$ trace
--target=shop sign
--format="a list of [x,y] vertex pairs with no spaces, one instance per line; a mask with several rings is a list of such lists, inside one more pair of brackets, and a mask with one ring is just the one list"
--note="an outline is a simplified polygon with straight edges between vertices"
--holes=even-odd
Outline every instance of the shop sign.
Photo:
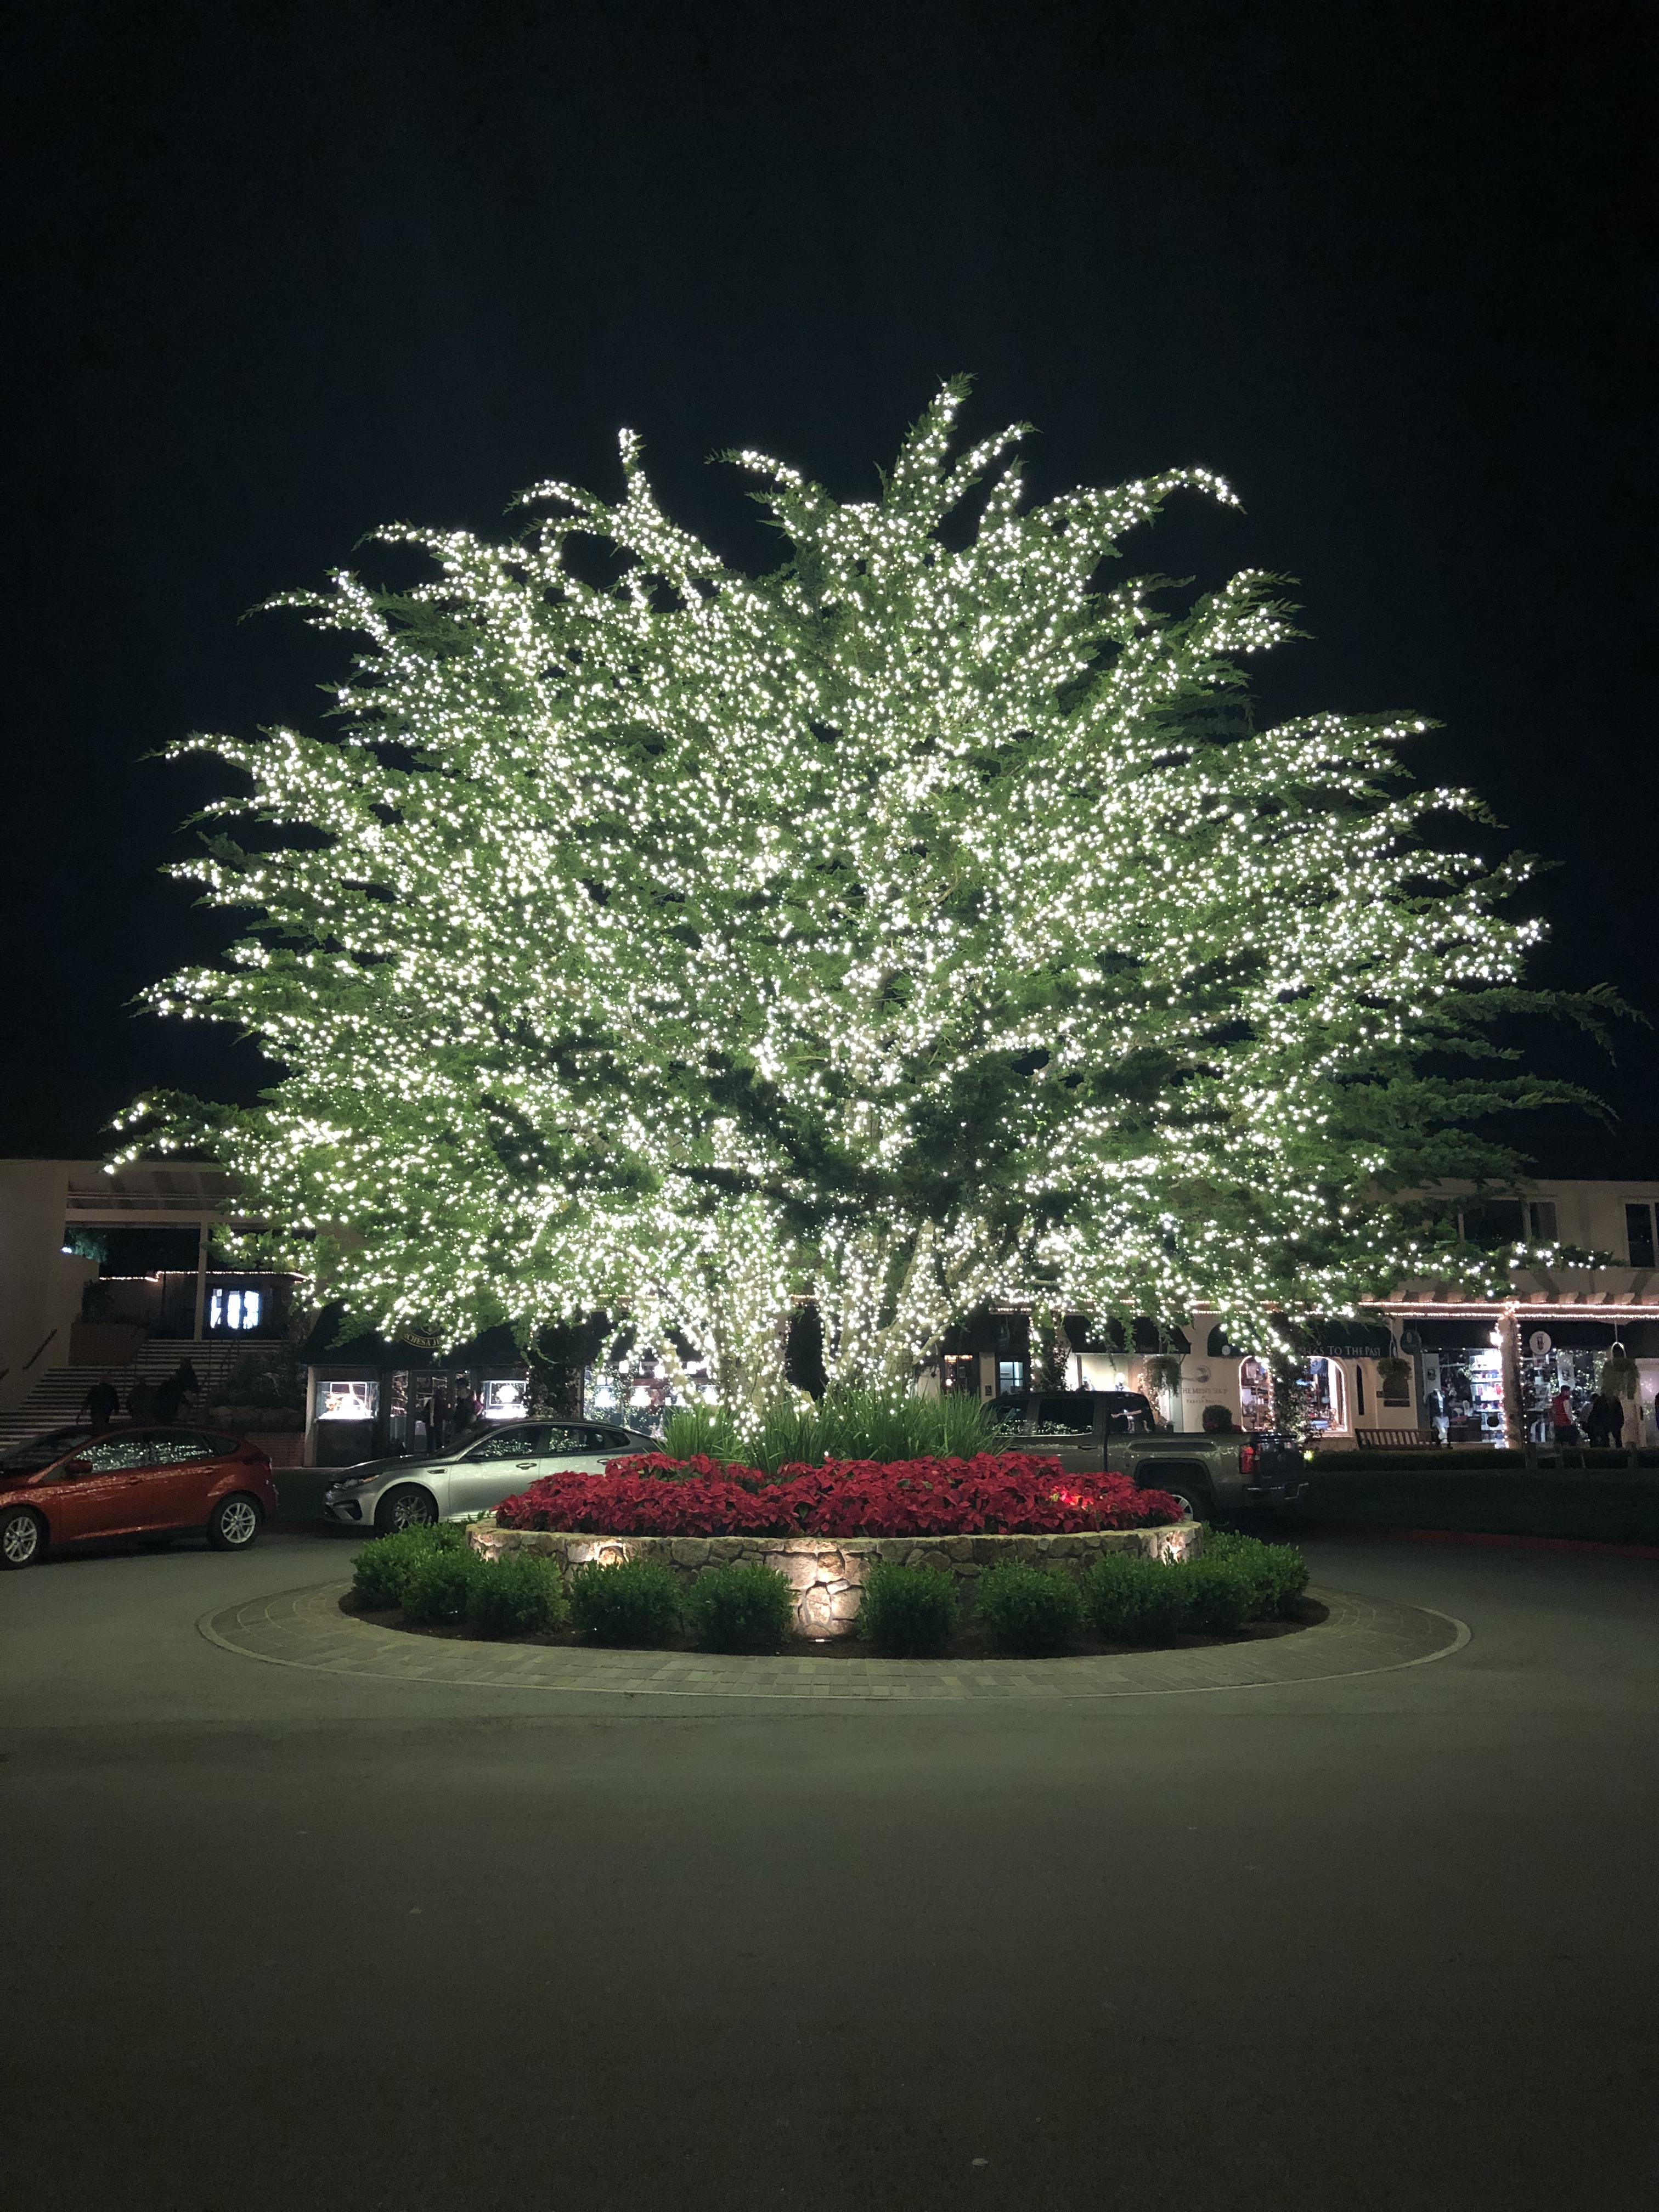
[[1553,1348],[1553,1340],[1551,1335],[1544,1330],[1539,1329],[1532,1332],[1528,1340],[1528,1347],[1530,1353],[1538,1357],[1546,1356]]

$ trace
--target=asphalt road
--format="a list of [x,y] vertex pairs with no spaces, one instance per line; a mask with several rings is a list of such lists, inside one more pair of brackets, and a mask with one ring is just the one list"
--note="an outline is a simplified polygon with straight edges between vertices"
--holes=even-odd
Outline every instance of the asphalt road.
[[1361,1543],[1310,1546],[1322,1583],[1458,1614],[1474,1638],[1452,1659],[1361,1680],[1090,1704],[836,1706],[630,1700],[354,1681],[256,1664],[196,1634],[204,1611],[336,1572],[343,1555],[319,1538],[286,1537],[249,1553],[80,1557],[0,1579],[3,2212],[585,2212],[590,2208],[1650,2208],[1656,2202],[1659,1563]]

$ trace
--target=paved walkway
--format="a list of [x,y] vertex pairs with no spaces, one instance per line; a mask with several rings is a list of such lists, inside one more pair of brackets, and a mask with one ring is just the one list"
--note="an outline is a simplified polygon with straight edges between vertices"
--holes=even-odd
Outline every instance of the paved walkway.
[[1283,1638],[1203,1648],[1043,1661],[949,1662],[727,1656],[453,1641],[416,1635],[362,1620],[338,1609],[347,1581],[333,1580],[211,1612],[198,1623],[202,1635],[223,1649],[271,1664],[356,1677],[481,1687],[649,1695],[831,1701],[1000,1702],[1170,1695],[1337,1679],[1419,1665],[1457,1652],[1469,1641],[1469,1629],[1449,1614],[1321,1589],[1310,1592],[1330,1609],[1325,1623]]

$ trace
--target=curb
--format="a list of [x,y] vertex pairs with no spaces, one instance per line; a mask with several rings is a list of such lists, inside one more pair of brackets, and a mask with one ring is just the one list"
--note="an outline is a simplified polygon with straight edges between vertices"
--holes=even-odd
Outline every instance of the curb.
[[426,1640],[339,1613],[337,1600],[349,1584],[333,1581],[277,1593],[204,1614],[196,1626],[202,1638],[227,1653],[267,1664],[357,1679],[549,1694],[792,1700],[841,1705],[855,1703],[1007,1705],[1031,1698],[1058,1704],[1287,1687],[1419,1668],[1461,1653],[1472,1640],[1468,1625],[1437,1609],[1319,1590],[1332,1618],[1293,1638],[1250,1644],[1036,1661],[890,1661],[722,1656]]

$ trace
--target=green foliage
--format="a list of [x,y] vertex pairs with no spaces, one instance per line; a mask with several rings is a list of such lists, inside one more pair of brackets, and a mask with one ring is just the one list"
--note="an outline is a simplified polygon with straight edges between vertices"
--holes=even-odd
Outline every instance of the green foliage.
[[569,1577],[569,1611],[578,1632],[593,1644],[639,1648],[662,1645],[679,1632],[683,1614],[679,1585],[671,1569],[654,1560],[641,1558],[608,1565],[594,1562],[577,1567]]
[[992,1567],[978,1578],[975,1595],[976,1614],[994,1649],[1008,1656],[1053,1656],[1072,1649],[1082,1628],[1084,1616],[1083,1598],[1077,1583],[1061,1571],[1042,1569],[1030,1564],[1012,1559]]
[[567,1610],[557,1565],[553,1559],[520,1551],[485,1563],[469,1587],[467,1621],[486,1638],[507,1638],[550,1632],[562,1625]]
[[1266,1544],[1252,1537],[1212,1531],[1199,1559],[1189,1563],[1169,1563],[1118,1550],[1102,1554],[1084,1577],[1084,1595],[1091,1624],[1104,1640],[1157,1644],[1184,1633],[1218,1636],[1235,1635],[1244,1623],[1259,1619],[1295,1618],[1308,1577],[1306,1561],[1295,1547]]
[[725,1652],[772,1651],[793,1632],[796,1619],[794,1594],[785,1577],[771,1569],[757,1565],[709,1568],[699,1577],[686,1596],[684,1609],[688,1626],[700,1650]]
[[435,1553],[457,1551],[465,1546],[465,1534],[462,1525],[440,1522],[414,1528],[374,1540],[354,1560],[353,1591],[359,1603],[367,1610],[381,1610],[403,1606],[407,1579],[416,1565]]
[[1109,1642],[1165,1644],[1190,1629],[1192,1613],[1190,1577],[1185,1566],[1147,1558],[1137,1553],[1115,1550],[1103,1553],[1085,1574],[1082,1587],[1086,1614],[1097,1635]]
[[914,1568],[881,1560],[872,1566],[864,1578],[856,1632],[884,1656],[936,1656],[946,1647],[957,1626],[958,1607],[953,1577],[929,1566]]
[[[1046,1306],[1121,1313],[1335,1311],[1408,1274],[1506,1288],[1501,1265],[1389,1194],[1455,1178],[1505,1183],[1520,1158],[1469,1133],[1486,1115],[1583,1097],[1510,1072],[1492,1025],[1565,1010],[1594,1035],[1617,1004],[1605,991],[1565,1000],[1522,985],[1535,926],[1508,911],[1529,864],[1485,862],[1440,833],[1448,814],[1486,818],[1471,793],[1412,788],[1401,754],[1420,718],[1316,713],[1264,729],[1251,711],[1252,657],[1298,634],[1282,580],[1253,569],[1181,606],[1161,580],[1102,574],[1122,538],[1181,491],[1232,502],[1228,488],[1199,468],[1026,503],[1018,425],[961,451],[957,381],[915,423],[875,497],[850,502],[760,454],[737,454],[783,550],[771,574],[743,574],[665,515],[626,434],[619,498],[541,485],[532,526],[506,543],[398,526],[380,539],[433,565],[409,586],[337,571],[325,591],[287,600],[354,644],[329,731],[182,741],[234,772],[199,855],[180,870],[246,932],[216,965],[187,970],[151,995],[162,1012],[230,1023],[281,1062],[282,1080],[246,1109],[154,1093],[124,1119],[134,1153],[158,1140],[222,1160],[319,1292],[391,1337],[418,1322],[451,1341],[507,1319],[526,1335],[581,1313],[628,1311],[645,1342],[688,1346],[714,1360],[723,1400],[757,1419],[779,1396],[793,1301],[811,1286],[831,1382],[906,1381],[956,1318],[1008,1284],[1042,1284]],[[568,558],[572,539],[602,547],[611,580],[590,584]]]
[[1257,1615],[1258,1585],[1250,1573],[1231,1559],[1209,1553],[1207,1550],[1197,1559],[1170,1570],[1185,1578],[1188,1589],[1188,1618],[1193,1632],[1220,1638],[1237,1634],[1247,1620]]
[[477,1553],[466,1549],[434,1547],[416,1559],[404,1578],[402,1602],[404,1620],[414,1626],[427,1626],[447,1625],[465,1620],[470,1613],[474,1584],[484,1575],[495,1571]]
[[774,1475],[784,1464],[836,1459],[866,1459],[885,1462],[928,1455],[967,1457],[997,1447],[990,1417],[979,1401],[963,1395],[924,1396],[904,1389],[831,1384],[819,1405],[803,1407],[780,1400],[753,1423],[741,1425],[727,1409],[701,1407],[674,1412],[664,1425],[663,1450],[677,1457],[704,1453],[719,1460],[744,1462]]
[[1296,1618],[1310,1573],[1304,1556],[1294,1546],[1269,1544],[1253,1536],[1212,1529],[1206,1537],[1203,1555],[1205,1561],[1227,1561],[1246,1582],[1250,1592],[1248,1619]]

